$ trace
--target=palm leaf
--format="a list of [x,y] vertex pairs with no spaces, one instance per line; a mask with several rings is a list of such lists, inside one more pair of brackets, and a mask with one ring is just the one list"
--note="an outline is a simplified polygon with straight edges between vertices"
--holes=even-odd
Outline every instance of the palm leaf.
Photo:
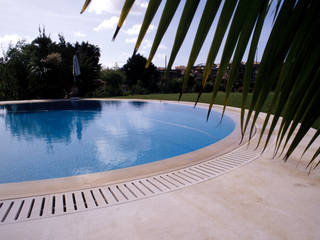
[[197,32],[193,44],[186,69],[179,99],[180,100],[183,92],[188,83],[190,71],[194,64],[197,58],[201,48],[207,35],[210,28],[221,3],[221,0],[207,0],[200,22],[198,26]]
[[[196,60],[219,8],[222,2],[222,9],[208,55],[201,85],[198,100],[209,78],[211,70],[219,50],[223,48],[221,61],[217,76],[215,80],[208,112],[208,118],[216,97],[220,84],[224,76],[228,73],[227,85],[223,113],[231,90],[246,49],[250,46],[243,82],[243,91],[240,120],[242,135],[248,128],[250,122],[251,124],[249,134],[251,138],[256,121],[266,102],[267,97],[272,93],[273,97],[259,136],[258,145],[260,144],[272,116],[263,150],[267,146],[274,131],[279,126],[276,142],[275,153],[282,147],[282,151],[289,145],[285,158],[289,157],[312,126],[320,117],[320,109],[318,105],[320,101],[319,79],[320,75],[319,65],[320,61],[320,40],[318,32],[320,28],[320,1],[308,0],[277,0],[274,13],[273,26],[263,53],[246,117],[245,112],[255,56],[262,29],[272,2],[265,0],[258,1],[242,0],[207,0],[198,27],[188,60],[179,100],[189,80],[189,75]],[[178,27],[165,76],[168,74],[185,38],[200,1],[187,0],[184,7]],[[150,53],[148,63],[150,63],[171,21],[180,1],[171,1],[167,0]],[[152,20],[162,1],[150,0],[137,41],[134,52],[137,51]],[[308,164],[318,166],[320,162],[314,162],[320,153],[319,147]],[[319,135],[319,129],[305,148],[304,154]],[[221,45],[230,23],[229,31],[226,37],[225,46]],[[231,69],[227,69],[232,58]],[[282,116],[281,124],[278,123]]]
[[150,0],[146,11],[142,25],[138,36],[134,51],[133,56],[137,52],[144,37],[155,15],[161,3],[161,0]]
[[275,20],[279,11],[281,3],[281,0],[278,0],[277,3],[276,8],[274,14],[273,22],[275,22]]
[[305,113],[302,122],[301,120],[301,125],[290,146],[285,155],[284,159],[287,160],[300,142],[318,118],[320,114],[319,101],[320,103],[320,87],[316,94],[313,98],[308,108]]
[[[305,117],[306,114],[308,114],[308,109],[310,109],[310,101],[311,103],[316,96],[320,93],[317,89],[320,89],[316,87],[318,85],[316,81],[313,81],[313,84],[311,83],[308,88],[304,93],[304,96],[301,97],[302,101],[298,100],[299,102],[301,101],[301,103],[295,104],[299,106],[293,110],[295,113],[289,129],[283,149],[285,149],[286,146],[288,142],[294,131],[300,122],[302,122]],[[315,114],[318,112],[312,109],[314,116],[315,120],[313,121],[316,121],[319,115]],[[319,77],[319,74],[317,74],[316,77]],[[281,140],[279,143],[278,143],[280,147]],[[319,70],[318,73],[320,72]],[[281,132],[284,133],[286,132]]]
[[180,0],[167,0],[166,4],[163,11],[160,21],[155,38],[146,64],[146,68],[148,68],[152,60],[161,41],[173,17],[180,2]]
[[81,10],[80,14],[81,14],[85,11],[89,4],[90,4],[91,0],[86,0]]
[[117,26],[117,27],[113,36],[112,40],[114,41],[118,33],[126,18],[129,12],[135,1],[136,0],[126,0],[122,9],[119,20]]
[[204,71],[202,81],[202,88],[201,88],[196,101],[196,105],[199,100],[201,96],[202,92],[205,87],[207,81],[211,72],[212,65],[213,65],[217,55],[220,48],[220,46],[230,21],[233,11],[231,11],[231,9],[235,9],[236,3],[237,5],[237,0],[226,0],[226,1],[223,7],[219,20],[215,34],[211,44]]
[[264,24],[264,21],[268,11],[269,7],[269,6],[262,9],[256,24],[251,43],[248,57],[246,65],[245,70],[243,81],[243,85],[242,102],[241,106],[240,123],[241,127],[242,137],[244,136],[244,122],[245,108],[247,101],[249,91],[249,87],[252,76],[253,67],[254,61],[254,59],[256,52],[262,29]]
[[227,82],[226,92],[222,114],[222,118],[223,117],[226,107],[229,96],[232,89],[233,83],[237,76],[239,71],[240,64],[249,41],[252,32],[257,19],[258,19],[260,14],[258,10],[265,8],[267,8],[268,2],[268,1],[258,1],[251,3],[251,4],[246,13],[246,19],[243,26],[241,30],[241,32],[237,45],[234,55],[229,75],[230,75]]
[[[319,155],[320,153],[320,148],[318,148],[311,160],[310,162],[312,163]],[[314,169],[319,166],[320,162],[320,159],[318,162],[314,167]]]
[[[264,80],[260,80],[262,77],[259,76],[267,76],[270,69],[273,65],[267,61],[270,59],[276,59],[275,52],[275,48],[279,40],[277,37],[278,36],[282,37],[281,32],[281,26],[285,25],[289,20],[289,16],[291,15],[292,9],[294,6],[294,1],[285,1],[285,2],[280,10],[273,28],[271,32],[266,46],[264,50],[263,56],[261,62],[259,66],[259,70],[254,87],[253,94],[250,104],[243,132],[245,132],[254,109],[256,103],[259,97],[259,95],[262,90],[264,86]],[[276,66],[279,66],[279,62]],[[254,123],[251,124],[254,126]]]
[[308,144],[305,149],[301,156],[301,159],[307,151],[314,142],[318,137],[320,134],[320,129],[318,129]]
[[[294,85],[297,81],[297,78],[302,70],[304,76],[306,73],[305,69],[304,62],[304,56],[314,53],[314,49],[309,46],[312,46],[314,40],[312,35],[307,36],[305,33],[305,30],[311,27],[312,17],[309,17],[309,19],[307,18],[304,24],[297,33],[289,52],[280,74],[280,76],[274,94],[274,98],[271,105],[264,124],[260,135],[259,144],[262,136],[271,114],[272,108],[276,107],[273,119],[264,148],[265,149],[276,125],[281,113],[283,110],[287,100]],[[312,66],[312,62],[308,62],[308,67]],[[274,101],[280,96],[279,102]],[[298,81],[303,81],[303,78]],[[286,112],[290,111],[290,107],[289,109]],[[311,69],[310,75],[312,71]]]
[[[293,39],[296,33],[296,29],[298,29],[301,24],[301,20],[306,13],[306,9],[307,5],[306,2],[298,3],[297,6],[293,6],[295,1],[288,0],[287,2],[292,4],[292,11],[290,8],[286,8],[284,12],[280,11],[277,21],[275,23],[273,30],[274,30],[271,34],[264,53],[261,63],[259,67],[259,71],[252,98],[246,123],[245,130],[247,126],[249,117],[250,117],[253,110],[255,110],[250,131],[250,137],[252,136],[254,125],[264,104],[267,97],[272,89],[272,87],[275,83],[278,78],[281,68],[286,57],[289,49],[291,45],[291,41],[288,41],[288,39]],[[281,29],[279,24],[287,24],[286,29]],[[273,62],[267,61],[268,58],[274,59]]]
[[[218,92],[221,81],[225,74],[232,55],[239,39],[241,32],[242,28],[246,21],[248,15],[253,14],[253,11],[247,11],[251,1],[249,0],[239,0],[238,5],[234,14],[227,39],[224,48],[221,60],[219,69],[215,80],[214,87],[211,98],[208,112],[207,117],[208,120],[213,105]],[[255,5],[257,4],[252,4]]]
[[[316,50],[312,48],[312,45],[309,45],[310,49],[309,54],[309,58],[304,60],[301,69],[304,69],[297,76],[297,83],[293,87],[287,101],[285,108],[283,112],[283,118],[281,123],[279,132],[277,137],[276,146],[276,154],[278,150],[282,141],[290,126],[291,125],[291,133],[294,129],[298,123],[291,124],[291,121],[294,119],[299,122],[303,115],[304,111],[308,105],[309,98],[310,100],[314,92],[318,88],[317,83],[320,73],[317,63],[320,59],[319,46],[317,51],[313,51]],[[313,75],[315,71],[316,73],[311,82],[308,81]],[[296,110],[300,107],[300,111]]]
[[177,30],[173,47],[171,52],[170,57],[164,78],[166,79],[168,75],[168,73],[171,69],[174,61],[181,46],[184,40],[189,28],[195,13],[200,2],[200,0],[187,0],[185,4],[183,12],[181,17],[179,23]]

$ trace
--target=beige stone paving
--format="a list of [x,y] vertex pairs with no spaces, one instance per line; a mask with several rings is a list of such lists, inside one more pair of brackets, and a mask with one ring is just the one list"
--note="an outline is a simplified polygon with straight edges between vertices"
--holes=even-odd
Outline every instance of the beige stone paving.
[[320,177],[319,170],[314,171],[309,177],[302,165],[297,168],[295,158],[285,164],[280,160],[271,160],[267,157],[263,157],[247,165],[218,178],[173,192],[126,204],[74,214],[21,223],[0,226],[0,239],[291,239],[320,239]]

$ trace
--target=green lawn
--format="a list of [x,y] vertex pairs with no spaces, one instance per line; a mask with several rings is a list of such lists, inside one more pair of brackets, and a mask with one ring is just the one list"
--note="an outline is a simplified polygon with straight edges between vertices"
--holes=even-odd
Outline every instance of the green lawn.
[[[135,99],[133,98],[141,99],[146,99],[167,100],[172,100],[177,101],[180,94],[176,93],[172,93],[174,94],[159,94],[137,95],[129,95],[131,96],[117,97],[119,98]],[[231,94],[228,101],[228,105],[230,106],[237,107],[241,107],[242,97],[242,93],[232,93]],[[182,96],[182,101],[186,101],[195,102],[197,98],[198,93],[184,93]],[[224,104],[225,93],[223,92],[219,92],[217,97],[216,100],[215,104],[222,105]],[[205,103],[210,103],[211,93],[203,93],[200,99],[200,102]],[[269,96],[267,100],[266,105],[263,109],[263,113],[267,111],[267,107],[270,105],[271,101],[271,96]],[[249,94],[249,98],[251,98],[252,94]]]
[[[159,94],[137,95],[133,95],[121,97],[117,97],[117,98],[134,99],[145,99],[166,100],[173,100],[177,101],[178,100],[179,94],[177,93],[173,93],[175,94]],[[231,93],[231,94],[228,101],[228,105],[230,106],[237,107],[241,107],[242,97],[242,93]],[[182,101],[187,101],[194,102],[197,98],[197,93],[184,93],[182,97]],[[215,104],[222,105],[224,104],[225,93],[223,92],[219,92],[217,97],[216,100]],[[211,93],[203,93],[200,99],[200,102],[205,103],[210,103]],[[270,106],[272,98],[272,94],[270,94],[267,99],[266,102],[265,106],[263,107],[262,112],[264,112],[268,111],[269,106]],[[318,119],[318,120],[313,126],[314,128],[319,129],[320,127],[320,119]],[[252,95],[253,94],[249,94],[249,102]]]

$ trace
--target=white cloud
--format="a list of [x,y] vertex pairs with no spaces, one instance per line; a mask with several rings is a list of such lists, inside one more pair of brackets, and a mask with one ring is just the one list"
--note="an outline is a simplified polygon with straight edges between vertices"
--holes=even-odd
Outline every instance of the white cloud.
[[[112,169],[119,166],[130,166],[141,157],[141,155],[150,150],[151,146],[151,138],[147,136],[142,136],[138,134],[153,127],[152,119],[149,119],[144,116],[138,108],[135,112],[134,110],[129,114],[125,113],[119,118],[111,118],[108,124],[102,122],[100,126],[102,131],[104,131],[104,138],[98,138],[95,142],[98,158],[101,163]],[[103,117],[108,117],[108,113]],[[126,103],[127,105],[131,105],[131,103]],[[118,106],[114,106],[116,110]],[[128,136],[132,136],[132,138],[128,138]]]
[[78,32],[74,32],[74,36],[79,37],[86,37],[87,35],[79,31]]
[[158,48],[163,50],[167,49],[167,46],[163,44],[160,44]]
[[122,52],[120,56],[120,58],[125,60],[125,61],[133,55],[128,52]]
[[[126,34],[131,35],[138,35],[141,27],[141,24],[136,24],[134,25],[130,28],[125,31]],[[151,24],[148,29],[148,33],[154,30],[155,28],[155,26]]]
[[6,35],[2,35],[4,36],[0,37],[0,57],[2,57],[4,53],[5,52],[6,52],[9,47],[9,46],[14,45],[19,41],[24,40],[27,42],[30,42],[31,40],[32,39],[28,36],[22,37],[17,34],[8,34]]
[[132,38],[126,38],[125,41],[127,43],[134,43],[138,40],[137,39],[136,37]]
[[88,11],[90,12],[94,12],[97,14],[102,14],[103,12],[112,13],[118,13],[121,11],[122,5],[123,4],[122,1],[110,0],[93,0],[89,6]]
[[140,5],[140,7],[145,8],[147,8],[148,4],[148,2],[141,2]]
[[14,44],[18,42],[18,41],[22,39],[21,36],[20,36],[16,34],[12,34],[8,35],[5,35],[1,37],[0,38],[0,44],[7,45],[11,43]]
[[148,39],[144,39],[141,45],[141,46],[143,50],[150,49],[152,46],[152,41]]
[[129,123],[134,129],[146,131],[145,130],[152,128],[153,124],[152,124],[151,120],[144,116],[145,115],[141,113],[143,112],[138,111],[134,111],[130,112],[130,114],[131,115],[127,114],[127,118]]
[[[88,8],[88,12],[93,12],[97,14],[101,14],[105,12],[107,13],[111,13],[115,14],[116,13],[120,13],[123,6],[123,1],[113,0],[96,0],[92,1]],[[135,14],[135,15],[143,13],[148,3],[140,0],[141,1],[138,0],[133,6],[131,12],[130,10],[130,14]]]
[[141,27],[141,24],[136,24],[132,26],[132,27],[125,31],[128,35],[138,35]]
[[154,58],[155,61],[162,62],[164,63],[166,55],[167,54],[161,53],[157,53]]
[[94,31],[100,31],[106,29],[115,29],[116,26],[118,22],[119,17],[114,16],[110,18],[101,22],[98,26],[94,28]]

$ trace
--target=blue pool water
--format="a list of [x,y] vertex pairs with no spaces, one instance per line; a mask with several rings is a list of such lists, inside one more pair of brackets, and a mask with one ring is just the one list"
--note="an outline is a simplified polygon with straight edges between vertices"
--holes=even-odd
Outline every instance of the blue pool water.
[[234,131],[235,123],[226,115],[220,125],[220,114],[214,111],[207,123],[206,119],[207,109],[175,104],[143,102],[119,101],[60,101],[47,103],[34,103],[0,106],[0,183],[4,183],[37,180],[64,177],[123,168],[152,162],[190,152],[209,145],[222,139]]

